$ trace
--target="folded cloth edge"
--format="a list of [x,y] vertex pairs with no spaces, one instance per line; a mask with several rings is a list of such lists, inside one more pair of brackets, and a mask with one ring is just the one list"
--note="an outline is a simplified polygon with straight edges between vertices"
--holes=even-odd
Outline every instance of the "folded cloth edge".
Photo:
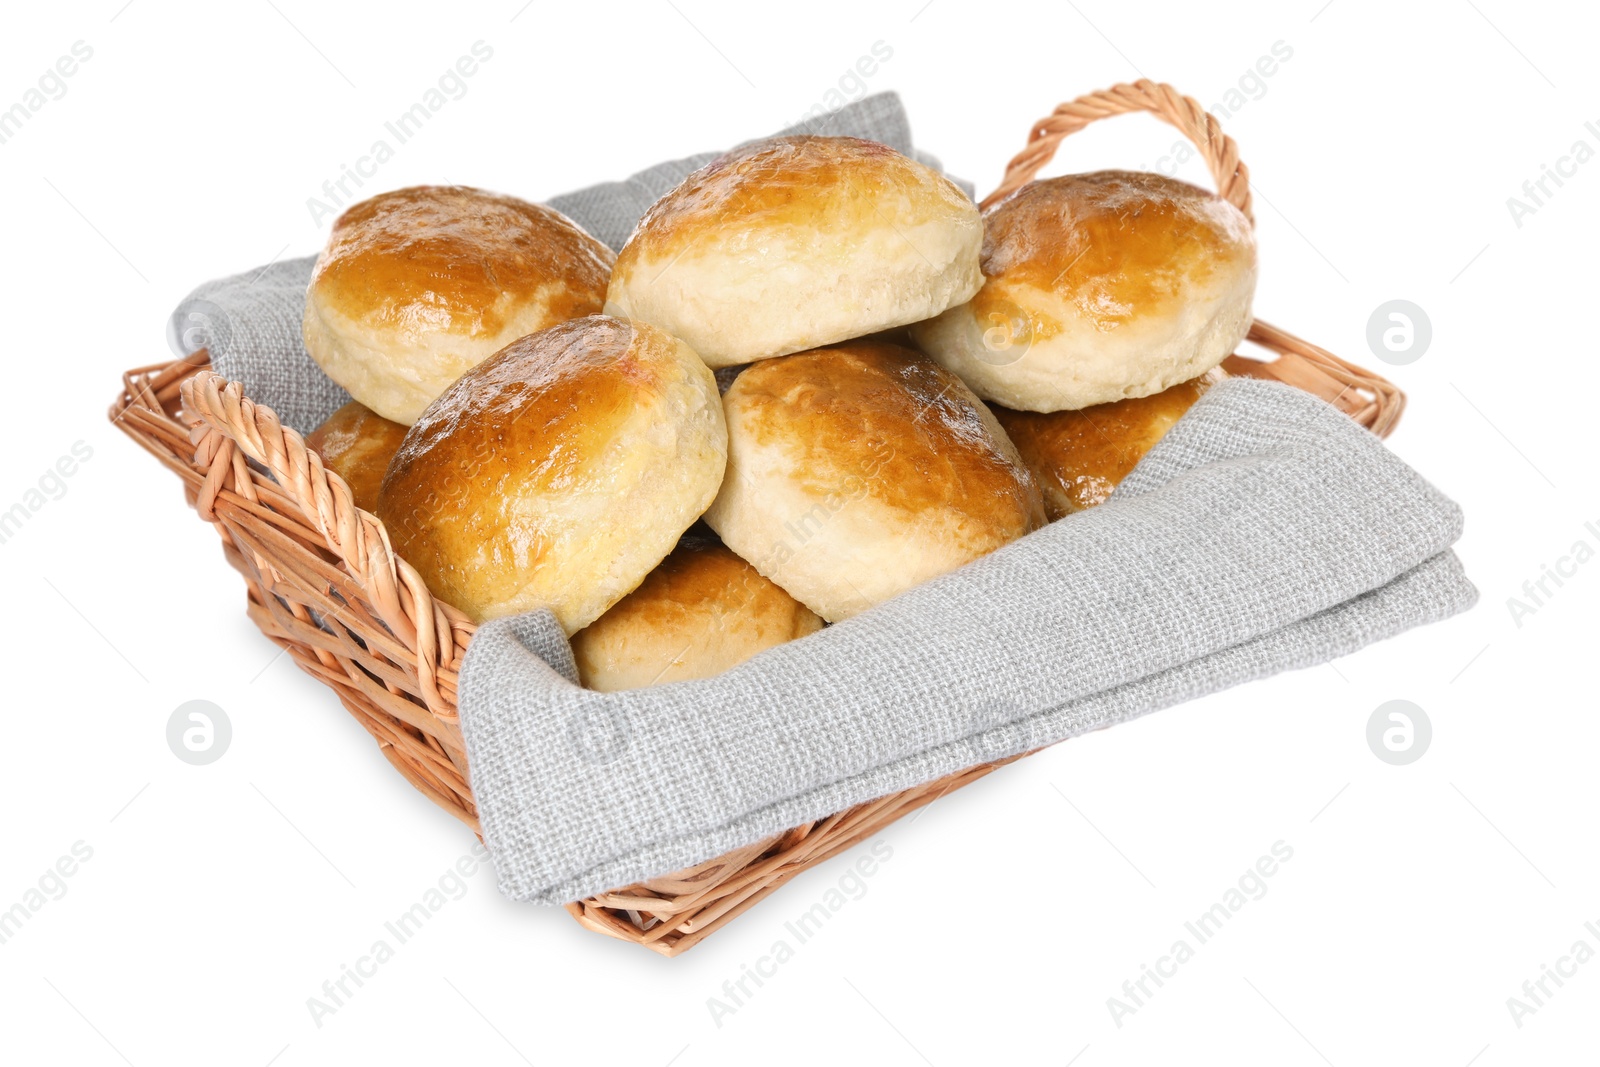
[[[484,838],[494,859],[500,892],[514,900],[551,906],[586,898],[688,867],[878,797],[918,786],[953,771],[1032,751],[1273,674],[1315,666],[1416,627],[1448,618],[1471,608],[1478,595],[1453,551],[1446,551],[1378,589],[1284,629],[1155,675],[971,735],[873,770],[893,780],[876,784],[872,796],[852,796],[853,778],[734,817],[718,828],[654,842],[547,884],[530,880],[523,869],[506,867],[489,823],[483,823]],[[555,670],[545,658],[555,641],[566,641],[552,614],[539,612],[487,624],[474,639],[496,646],[497,657],[526,656],[533,669]],[[965,750],[972,758],[932,770],[943,755]],[[1263,668],[1259,660],[1292,650],[1293,659]],[[475,747],[469,740],[467,749],[470,768]],[[1365,621],[1376,612],[1379,622]]]
[[[1193,660],[1168,665],[1132,682],[1073,695],[1058,706],[1014,714],[995,729],[973,732],[768,804],[736,812],[714,825],[639,845],[575,872],[542,871],[518,812],[504,810],[508,793],[529,788],[527,778],[506,762],[505,745],[517,743],[509,725],[498,738],[485,724],[495,711],[478,706],[482,662],[515,675],[512,664],[532,646],[538,665],[526,661],[523,693],[555,684],[553,671],[575,682],[565,638],[536,615],[486,624],[470,647],[462,673],[462,724],[484,831],[501,873],[503,891],[516,898],[555,903],[688,866],[796,824],[976,763],[1026,751],[1094,727],[1073,727],[1070,717],[1115,693],[1131,694],[1145,703],[1122,710],[1117,721],[1255,677],[1318,662],[1393,633],[1464,610],[1477,596],[1452,555],[1441,551],[1460,534],[1460,510],[1348,418],[1307,395],[1275,383],[1239,381],[1213,391],[1206,406],[1211,424],[1245,427],[1244,448],[1254,447],[1251,433],[1279,440],[1305,436],[1305,448],[1315,454],[1324,443],[1319,435],[1344,435],[1349,448],[1382,457],[1387,481],[1403,508],[1392,524],[1408,530],[1424,554],[1395,558],[1407,572],[1369,571],[1374,586],[1327,594],[1326,609]],[[1144,481],[1155,484],[1175,471],[1203,477],[1240,477],[1236,460],[1206,438],[1204,418],[1169,436],[1168,451],[1182,450],[1167,474]],[[950,758],[951,744],[974,745],[975,758],[964,762]],[[797,641],[762,656],[804,656]],[[837,633],[870,624],[870,612],[832,630]],[[850,792],[859,779],[872,776],[878,792]],[[1254,650],[1255,660],[1239,661],[1236,649]],[[1188,686],[1186,694],[1166,692],[1177,681]],[[1131,479],[1130,498],[1140,495],[1140,479]],[[625,814],[627,798],[618,796],[618,818]],[[1305,642],[1320,633],[1326,637],[1321,646]],[[574,697],[616,696],[576,691]],[[636,711],[616,703],[611,713]],[[1162,463],[1161,446],[1148,458]],[[1053,727],[1025,728],[1024,720]],[[920,589],[954,579],[950,574]],[[977,563],[954,574],[980,569]]]

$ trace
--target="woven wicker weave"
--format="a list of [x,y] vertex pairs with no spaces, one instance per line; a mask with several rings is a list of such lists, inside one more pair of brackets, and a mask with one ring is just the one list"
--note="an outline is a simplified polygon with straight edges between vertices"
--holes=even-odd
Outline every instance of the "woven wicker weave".
[[[354,506],[348,488],[270,409],[253,403],[238,386],[211,372],[205,353],[129,371],[110,418],[182,479],[188,501],[220,533],[226,559],[246,577],[249,615],[300,667],[329,686],[406,780],[475,831],[478,827],[456,712],[457,671],[475,626],[457,610],[433,599],[415,570],[395,555],[381,521]],[[681,872],[566,905],[584,926],[671,955],[684,951],[802,871],[853,845],[895,820],[1004,764],[982,765],[805,825]],[[1206,160],[1221,195],[1250,215],[1247,173],[1234,144],[1196,102],[1167,86],[1141,81],[1081,97],[1039,122],[987,205],[1024,184],[1052,157],[1063,137],[1100,118],[1131,111],[1150,111],[1188,135]],[[1386,435],[1400,415],[1405,398],[1393,385],[1275,327],[1257,321],[1249,338],[1278,356],[1269,363],[1233,355],[1226,364],[1232,372],[1279,379],[1327,398],[1374,431]]]

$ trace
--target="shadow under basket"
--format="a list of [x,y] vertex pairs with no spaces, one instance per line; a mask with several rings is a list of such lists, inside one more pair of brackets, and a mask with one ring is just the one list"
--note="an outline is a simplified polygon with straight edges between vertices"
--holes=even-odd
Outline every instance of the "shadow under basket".
[[[188,503],[221,535],[225,558],[246,578],[249,617],[305,671],[330,687],[404,779],[475,831],[479,829],[457,717],[457,673],[475,625],[457,610],[434,599],[415,570],[394,554],[380,520],[354,507],[347,487],[271,410],[244,397],[242,387],[215,374],[204,351],[190,357],[130,370],[110,415],[113,422],[181,478]],[[688,949],[806,869],[844,851],[905,815],[1011,761],[981,765],[811,822],[691,868],[565,905],[584,927],[673,956]],[[1208,164],[1220,194],[1250,217],[1248,178],[1235,146],[1197,102],[1164,85],[1140,80],[1064,103],[1033,128],[1027,148],[1013,160],[987,207],[1024,184],[1052,157],[1061,139],[1097,119],[1132,111],[1149,111],[1188,135]],[[1381,436],[1394,428],[1405,402],[1394,385],[1286,332],[1257,320],[1248,334],[1268,359],[1232,355],[1223,365],[1231,373],[1279,380],[1320,396]]]

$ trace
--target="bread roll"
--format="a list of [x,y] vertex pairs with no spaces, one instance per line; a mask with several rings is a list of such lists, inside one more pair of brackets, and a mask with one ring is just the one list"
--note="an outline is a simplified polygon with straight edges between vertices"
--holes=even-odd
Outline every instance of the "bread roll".
[[705,519],[729,547],[829,622],[841,620],[930,578],[956,568],[1036,528],[1045,521],[1038,487],[993,415],[957,377],[915,352],[883,343],[857,342],[756,363],[739,374],[723,398],[729,430],[729,473]]
[[687,341],[713,369],[800,351],[927,318],[970,298],[983,282],[977,264],[983,224],[970,199],[943,175],[878,143],[847,137],[787,136],[756,142],[731,152],[691,175],[648,210],[618,257],[607,296],[607,312],[652,322]]
[[602,692],[708,677],[728,669],[767,648],[813,633],[824,625],[821,619],[715,539],[690,535],[634,590],[571,639],[582,685]]
[[356,399],[384,417],[406,425],[465,371],[518,338],[558,322],[601,311],[613,256],[610,250],[554,209],[471,188],[452,186],[423,186],[388,192],[352,206],[337,221],[311,278],[303,324],[305,347],[322,369]]
[[1147,397],[1133,398],[1076,410],[1049,413],[1021,412],[997,406],[993,410],[1041,487],[1047,515],[1051,521],[1104,502],[1143,457],[1208,389],[1228,376],[1219,366],[1198,377]]
[[339,475],[347,483],[357,508],[375,513],[379,489],[389,462],[406,433],[406,427],[381,417],[358,402],[352,401],[339,409],[304,439],[307,446],[318,453],[327,469]]
[[653,327],[591,315],[521,338],[467,373],[427,409],[407,433],[383,482],[377,510],[398,553],[418,570],[434,594],[480,621],[547,606],[570,634],[587,625],[639,584],[713,500],[724,472],[728,439],[713,375],[687,345]]
[[1109,171],[1032,182],[985,214],[982,290],[970,301],[912,329],[919,347],[965,380],[979,396],[1014,409],[1043,412],[1077,409],[1127,398],[1147,396],[1203,374],[1231,354],[1249,328],[1256,275],[1255,241],[1248,219],[1233,205],[1195,186],[1155,174]]

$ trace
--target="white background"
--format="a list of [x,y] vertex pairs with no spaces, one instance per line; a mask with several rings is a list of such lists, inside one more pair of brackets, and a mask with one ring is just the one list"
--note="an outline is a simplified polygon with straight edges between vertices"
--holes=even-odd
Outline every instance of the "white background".
[[[1590,961],[1518,1026],[1506,1002],[1600,925],[1595,662],[1600,561],[1586,563],[1518,627],[1506,603],[1581,540],[1600,548],[1600,498],[1594,474],[1596,239],[1600,161],[1587,163],[1518,227],[1505,202],[1581,139],[1600,149],[1594,16],[1575,4],[1428,2],[929,4],[560,3],[220,4],[106,1],[7,7],[0,46],[0,109],[16,102],[78,40],[94,54],[0,151],[9,385],[0,452],[0,511],[19,501],[80,440],[94,455],[0,552],[6,657],[0,910],[18,902],[80,840],[93,854],[0,950],[0,1059],[90,1064],[543,1063],[1050,1063],[1490,1064],[1595,1062],[1600,961]],[[1293,54],[1227,122],[1256,178],[1263,317],[1390,374],[1412,399],[1392,446],[1466,508],[1461,555],[1483,598],[1475,611],[1325,667],[1279,677],[1075,741],[1006,769],[879,836],[893,854],[831,922],[719,1026],[707,1007],[866,853],[865,847],[812,871],[676,961],[584,931],[564,913],[502,900],[485,872],[319,1027],[306,1004],[470,848],[470,834],[399,779],[333,697],[255,632],[213,532],[184,507],[177,481],[105,421],[123,369],[166,359],[165,314],[196,282],[320,247],[306,203],[480,39],[494,57],[368,187],[464,181],[535,199],[776,129],[812,108],[881,40],[893,51],[864,87],[902,92],[919,142],[987,192],[1036,119],[1075,94],[1147,74],[1215,104],[1280,40]],[[1280,839],[1294,854],[1239,914],[1119,1027],[1106,1005]],[[1123,118],[1072,139],[1051,172],[1156,164],[1176,135],[1147,118]],[[235,737],[221,761],[196,768],[173,758],[163,732],[176,705],[199,697],[226,709]],[[1409,767],[1380,763],[1364,740],[1368,716],[1389,699],[1416,701],[1433,721],[1432,748]],[[1426,309],[1434,340],[1416,363],[1385,368],[1366,347],[1367,316],[1395,297]]]

